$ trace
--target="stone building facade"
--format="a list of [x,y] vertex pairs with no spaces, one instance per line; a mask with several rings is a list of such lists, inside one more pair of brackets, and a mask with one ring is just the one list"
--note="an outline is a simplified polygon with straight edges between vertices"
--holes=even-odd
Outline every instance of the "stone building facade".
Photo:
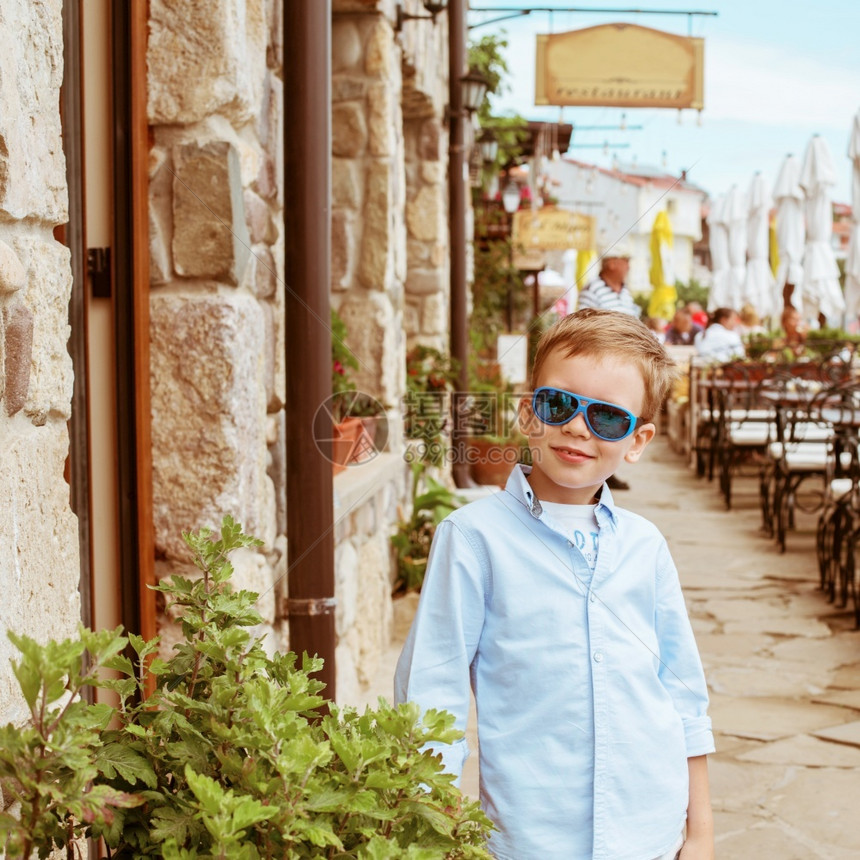
[[78,543],[77,524],[69,505],[69,487],[64,478],[72,388],[72,365],[66,346],[69,332],[68,307],[72,278],[68,251],[54,237],[54,229],[68,220],[68,199],[58,103],[63,64],[63,34],[60,2],[33,4],[28,0],[5,0],[0,7],[0,48],[4,57],[0,86],[0,595],[0,721],[21,719],[25,713],[9,661],[15,652],[6,634],[7,629],[43,638],[73,636],[80,618]]
[[[283,156],[282,0],[149,0],[147,114],[149,126],[149,252],[153,513],[157,577],[189,571],[180,531],[214,525],[228,512],[264,542],[259,551],[243,550],[235,560],[239,584],[262,594],[259,606],[272,648],[288,648],[286,552],[285,396],[284,255],[283,214],[290,197]],[[333,0],[332,301],[349,329],[347,341],[360,361],[356,385],[389,406],[390,448],[374,460],[335,477],[338,698],[347,702],[370,677],[390,637],[393,559],[388,539],[409,495],[397,417],[404,390],[406,349],[417,342],[446,347],[448,310],[447,166],[445,116],[447,68],[445,19],[395,32],[395,4],[386,0]],[[72,373],[66,342],[71,271],[66,250],[51,234],[68,216],[58,97],[63,59],[62,0],[5,0],[0,11],[0,45],[15,58],[0,78],[0,541],[0,629],[26,629],[41,637],[72,634],[80,616],[76,523],[64,478]],[[0,634],[0,722],[14,717],[9,642]],[[177,633],[171,619],[161,616],[158,627],[168,648]]]

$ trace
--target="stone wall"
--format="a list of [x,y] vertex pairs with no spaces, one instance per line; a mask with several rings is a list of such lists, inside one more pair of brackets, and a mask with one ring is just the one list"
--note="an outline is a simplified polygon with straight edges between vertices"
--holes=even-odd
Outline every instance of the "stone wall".
[[[148,51],[148,114],[153,140],[150,162],[151,353],[154,520],[158,577],[190,570],[181,531],[217,525],[228,512],[264,542],[260,551],[243,551],[234,558],[238,583],[262,594],[258,605],[273,647],[286,648],[286,627],[275,611],[286,582],[286,479],[283,465],[285,389],[283,294],[283,163],[282,0],[151,0]],[[177,634],[171,619],[159,619],[166,649]]]
[[9,661],[15,652],[5,633],[10,629],[42,640],[73,636],[80,618],[78,534],[76,520],[69,507],[69,488],[64,478],[72,386],[72,369],[67,347],[69,334],[68,308],[72,279],[68,251],[53,238],[53,227],[67,221],[68,203],[59,109],[59,95],[63,65],[61,0],[4,0],[0,7],[0,49],[4,58],[0,84],[0,595],[0,724],[26,716]]
[[[405,392],[405,359],[407,348],[420,341],[446,350],[448,337],[447,134],[443,123],[447,92],[446,15],[439,16],[436,24],[409,21],[399,35],[394,29],[394,4],[385,0],[335,0],[333,26],[333,129],[332,300],[347,328],[347,342],[360,364],[354,375],[356,386],[390,407],[388,453],[335,477],[336,565],[339,699],[356,701],[358,687],[370,681],[390,640],[392,610],[391,593],[395,572],[389,538],[408,503],[410,489],[398,419],[400,401]],[[422,3],[408,2],[408,12],[423,12]]]

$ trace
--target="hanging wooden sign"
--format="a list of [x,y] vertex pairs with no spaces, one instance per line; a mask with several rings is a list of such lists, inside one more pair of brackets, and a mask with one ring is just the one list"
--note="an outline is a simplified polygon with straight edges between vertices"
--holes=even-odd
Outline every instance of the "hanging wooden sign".
[[703,105],[704,40],[625,23],[614,23],[557,34],[537,36],[535,105],[692,108],[702,110]]

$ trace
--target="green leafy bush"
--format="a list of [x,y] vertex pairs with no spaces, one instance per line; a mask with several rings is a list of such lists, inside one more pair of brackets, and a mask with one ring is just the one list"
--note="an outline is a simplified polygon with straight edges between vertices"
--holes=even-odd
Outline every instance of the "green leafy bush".
[[[257,543],[226,517],[217,540],[208,530],[184,536],[203,575],[197,581],[177,576],[158,587],[180,618],[184,637],[168,661],[157,658],[158,643],[119,630],[94,632],[82,628],[79,638],[40,645],[26,636],[10,635],[22,657],[13,667],[31,716],[28,725],[0,727],[0,845],[9,860],[47,855],[62,846],[72,855],[74,839],[101,836],[111,858],[165,858],[169,860],[283,858],[490,858],[483,843],[491,825],[475,802],[465,799],[424,744],[452,741],[459,736],[448,713],[429,711],[420,723],[418,706],[381,704],[362,713],[323,700],[320,682],[311,677],[323,663],[305,656],[300,669],[293,654],[269,656],[249,629],[260,622],[253,592],[231,590],[229,551]],[[115,693],[117,705],[87,703],[85,693],[94,686]],[[155,692],[146,698],[147,673],[155,678]]]

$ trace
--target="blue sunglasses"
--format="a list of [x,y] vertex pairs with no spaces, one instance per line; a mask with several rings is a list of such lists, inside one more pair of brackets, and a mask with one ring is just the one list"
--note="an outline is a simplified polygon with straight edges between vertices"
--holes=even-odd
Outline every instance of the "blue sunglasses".
[[594,436],[606,441],[621,441],[633,432],[640,420],[629,411],[617,405],[589,398],[561,389],[550,387],[540,387],[534,391],[532,403],[534,413],[544,423],[555,426],[564,425],[582,413],[587,427]]

